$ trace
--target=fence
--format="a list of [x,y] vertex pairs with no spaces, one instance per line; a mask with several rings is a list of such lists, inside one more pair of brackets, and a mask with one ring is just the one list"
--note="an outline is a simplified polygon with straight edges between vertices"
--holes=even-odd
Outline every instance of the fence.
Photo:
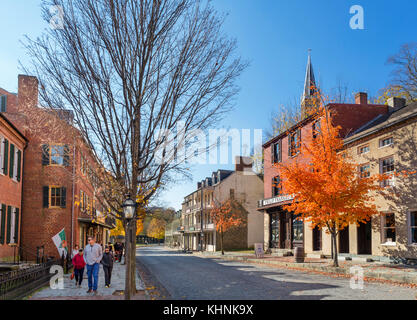
[[16,270],[0,274],[0,300],[12,300],[21,299],[38,289],[42,287],[48,283],[51,277],[50,271],[51,265],[60,264],[59,261],[52,260],[45,263],[31,266],[24,269]]

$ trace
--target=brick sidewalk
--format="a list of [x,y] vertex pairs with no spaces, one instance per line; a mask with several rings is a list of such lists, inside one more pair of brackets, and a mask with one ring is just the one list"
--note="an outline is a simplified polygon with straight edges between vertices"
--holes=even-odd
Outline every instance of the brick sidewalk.
[[[124,290],[125,282],[125,266],[118,263],[114,263],[112,275],[112,282],[110,288],[105,288],[104,273],[102,266],[100,266],[97,295],[87,294],[88,286],[88,280],[85,268],[84,276],[81,288],[76,288],[75,281],[70,279],[70,274],[64,275],[64,289],[54,289],[47,287],[33,294],[29,299],[32,300],[123,300],[124,296],[120,295],[120,291]],[[138,292],[136,296],[131,300],[146,300],[147,298],[143,282],[136,271],[136,284]]]

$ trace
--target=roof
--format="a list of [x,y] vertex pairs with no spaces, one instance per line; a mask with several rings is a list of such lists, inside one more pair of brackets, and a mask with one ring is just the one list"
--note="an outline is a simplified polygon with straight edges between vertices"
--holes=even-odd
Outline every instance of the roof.
[[16,133],[22,137],[27,143],[28,141],[28,140],[17,128],[4,114],[0,112],[0,118],[4,119],[13,129]]
[[358,129],[348,136],[345,140],[345,144],[347,144],[372,134],[384,128],[389,127],[413,117],[417,117],[417,102],[413,102],[403,107],[378,116],[373,119]]

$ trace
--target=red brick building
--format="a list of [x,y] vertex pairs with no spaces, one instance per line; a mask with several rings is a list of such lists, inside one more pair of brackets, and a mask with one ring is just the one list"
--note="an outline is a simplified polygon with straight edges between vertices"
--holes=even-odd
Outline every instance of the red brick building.
[[64,228],[69,249],[78,244],[85,247],[87,235],[95,235],[100,242],[106,242],[109,238],[109,230],[113,225],[113,221],[104,215],[105,210],[98,205],[92,181],[92,173],[98,165],[91,153],[89,148],[72,124],[73,115],[69,112],[54,113],[38,105],[38,80],[34,77],[20,75],[18,79],[18,94],[6,93],[8,102],[5,113],[10,120],[23,132],[30,142],[25,151],[22,216],[21,231],[21,245],[25,252],[36,253],[38,247],[44,247],[44,254],[51,256],[57,256],[58,252],[51,238]]
[[[284,205],[291,203],[293,197],[283,194],[277,186],[279,181],[278,171],[273,165],[278,162],[307,161],[299,151],[302,138],[313,132],[313,117],[310,116],[298,123],[288,130],[271,139],[263,145],[264,153],[264,198],[258,202],[258,209],[265,214],[265,248],[292,250],[296,246],[305,246],[305,242],[312,243],[313,251],[321,251],[322,230],[307,230],[302,221],[297,221],[292,213],[283,210]],[[355,104],[331,104],[327,106],[333,117],[334,125],[342,127],[339,135],[343,138],[379,115],[388,113],[388,106],[382,105],[368,104],[367,93],[358,93],[355,97]],[[314,93],[311,88],[316,87],[312,65],[309,57],[306,75],[302,106],[304,108],[308,107],[309,101],[314,98]],[[312,239],[305,239],[306,234],[311,235]]]
[[[0,261],[12,261],[16,252],[16,246],[19,246],[20,242],[21,211],[22,205],[22,181],[23,161],[24,151],[27,144],[27,140],[19,130],[0,112]],[[5,107],[7,103],[7,97],[1,89],[0,96],[1,106]]]

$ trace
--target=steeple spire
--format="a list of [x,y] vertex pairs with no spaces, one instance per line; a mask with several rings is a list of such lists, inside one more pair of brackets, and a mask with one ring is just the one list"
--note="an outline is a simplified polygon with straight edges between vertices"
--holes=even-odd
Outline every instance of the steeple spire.
[[304,88],[301,105],[303,113],[310,107],[314,105],[314,101],[315,95],[318,89],[316,83],[312,64],[311,59],[311,49],[309,49],[308,52],[308,59],[305,79]]

